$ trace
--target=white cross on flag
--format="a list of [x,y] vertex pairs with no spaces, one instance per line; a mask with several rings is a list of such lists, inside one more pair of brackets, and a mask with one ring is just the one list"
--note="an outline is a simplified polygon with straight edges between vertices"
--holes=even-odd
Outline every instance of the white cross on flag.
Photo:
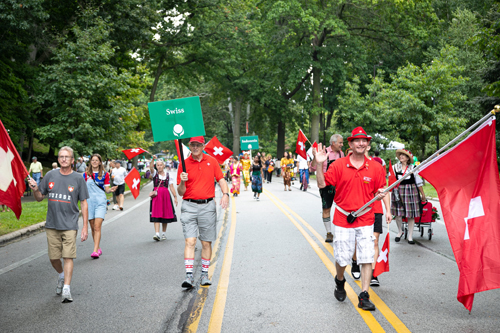
[[128,186],[131,192],[134,197],[134,199],[136,199],[140,192],[140,178],[141,178],[140,174],[134,166],[125,178],[125,182]]
[[122,152],[126,155],[127,159],[131,160],[132,159],[136,156],[148,151],[141,148],[130,148],[132,149],[122,150]]
[[307,160],[307,155],[305,147],[305,144],[308,140],[302,131],[302,130],[299,129],[299,132],[296,145],[296,153],[302,157],[303,158]]
[[433,160],[430,164],[423,166],[419,173],[437,189],[445,224],[460,274],[457,299],[471,312],[475,293],[492,289],[500,288],[500,243],[498,237],[500,233],[500,183],[497,162],[495,138],[495,129],[496,121],[492,118],[481,125],[464,140],[454,147]]
[[18,219],[22,212],[21,198],[26,189],[24,179],[27,177],[28,173],[17,151],[1,121],[0,122],[0,202],[12,209]]
[[380,275],[381,273],[390,271],[389,270],[389,262],[390,240],[390,233],[388,232],[385,240],[381,250],[380,251],[373,274],[374,278]]
[[223,164],[227,159],[233,155],[233,152],[229,149],[222,145],[219,141],[215,135],[206,145],[205,148],[205,152],[216,159],[217,160],[219,164]]

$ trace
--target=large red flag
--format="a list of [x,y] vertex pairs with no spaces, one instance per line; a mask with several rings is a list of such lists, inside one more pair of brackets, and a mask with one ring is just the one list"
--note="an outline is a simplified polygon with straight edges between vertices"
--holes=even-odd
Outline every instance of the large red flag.
[[302,130],[299,129],[299,132],[296,145],[296,150],[295,152],[302,157],[307,160],[307,156],[305,146],[305,144],[308,140],[302,131]]
[[232,156],[233,152],[229,149],[222,145],[216,137],[215,135],[205,146],[205,149],[206,153],[215,158],[219,163],[219,164],[223,164],[228,158]]
[[460,273],[457,299],[471,312],[475,293],[492,289],[500,288],[500,183],[497,163],[495,137],[495,121],[493,117],[477,129],[458,145],[435,159],[428,166],[423,166],[419,174],[431,183],[437,190],[450,241]]
[[390,241],[390,236],[389,232],[388,232],[385,240],[376,263],[375,268],[373,274],[374,278],[385,272],[389,272],[389,263]]
[[122,150],[122,151],[126,156],[129,160],[134,158],[134,157],[148,151],[141,148],[130,148],[132,149]]
[[136,199],[140,192],[140,181],[141,177],[139,172],[134,167],[128,174],[124,179],[130,190],[135,199]]
[[395,175],[394,170],[392,166],[392,162],[393,161],[389,160],[389,176],[388,180],[389,182],[389,186],[390,186],[397,181],[397,179]]
[[22,212],[21,198],[25,192],[26,186],[24,181],[28,174],[26,168],[21,159],[2,122],[0,120],[0,201],[12,209],[18,220]]

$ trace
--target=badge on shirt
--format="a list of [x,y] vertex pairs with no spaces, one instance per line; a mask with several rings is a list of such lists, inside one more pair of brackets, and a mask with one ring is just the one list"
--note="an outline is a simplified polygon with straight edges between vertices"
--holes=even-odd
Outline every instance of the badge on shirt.
[[74,186],[70,186],[72,185],[68,186],[68,188],[69,192],[73,192],[74,188]]
[[53,182],[49,182],[49,189],[52,189],[54,187],[55,183]]
[[211,165],[209,164],[211,163],[207,162],[207,166]]
[[364,176],[363,179],[364,179],[364,183],[368,184],[373,180],[369,177]]

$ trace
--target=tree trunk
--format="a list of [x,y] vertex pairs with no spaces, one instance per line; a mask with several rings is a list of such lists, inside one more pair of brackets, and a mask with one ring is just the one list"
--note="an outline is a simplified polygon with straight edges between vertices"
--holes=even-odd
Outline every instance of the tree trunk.
[[51,158],[55,156],[55,150],[53,146],[51,144],[49,147],[48,157]]
[[242,97],[231,98],[232,102],[232,106],[234,122],[233,131],[233,149],[232,149],[235,154],[239,154],[240,148],[240,135],[241,109],[243,101]]
[[160,58],[157,70],[155,74],[155,77],[153,85],[151,91],[150,98],[150,102],[154,102],[155,100],[155,94],[156,92],[159,79],[163,71],[162,72],[162,67],[165,57],[164,53]]
[[278,124],[278,131],[277,150],[277,158],[280,159],[283,157],[285,149],[285,124],[283,121],[279,121]]
[[34,133],[34,132],[33,129],[30,137],[28,153],[28,164],[30,163],[31,159],[32,151],[33,147]]
[[21,134],[19,144],[19,152],[18,150],[21,159],[21,161],[23,157],[24,143],[26,130],[27,129],[23,128]]
[[322,105],[321,98],[321,81],[320,83],[321,75],[321,69],[314,66],[313,71],[313,113],[311,117],[311,142],[319,142],[319,135],[320,115],[319,111]]

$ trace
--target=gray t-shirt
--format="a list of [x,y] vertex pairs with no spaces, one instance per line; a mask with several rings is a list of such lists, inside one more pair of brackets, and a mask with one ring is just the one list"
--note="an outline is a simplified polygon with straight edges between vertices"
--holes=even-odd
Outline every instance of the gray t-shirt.
[[62,175],[59,170],[55,170],[46,174],[40,184],[39,188],[42,194],[48,198],[48,208],[45,228],[60,230],[78,230],[78,221],[79,215],[78,202],[89,198],[87,186],[83,177],[78,172],[73,172],[68,175]]
[[76,167],[76,171],[80,173],[84,173],[86,170],[86,166],[85,162],[80,163],[78,162],[77,161]]

